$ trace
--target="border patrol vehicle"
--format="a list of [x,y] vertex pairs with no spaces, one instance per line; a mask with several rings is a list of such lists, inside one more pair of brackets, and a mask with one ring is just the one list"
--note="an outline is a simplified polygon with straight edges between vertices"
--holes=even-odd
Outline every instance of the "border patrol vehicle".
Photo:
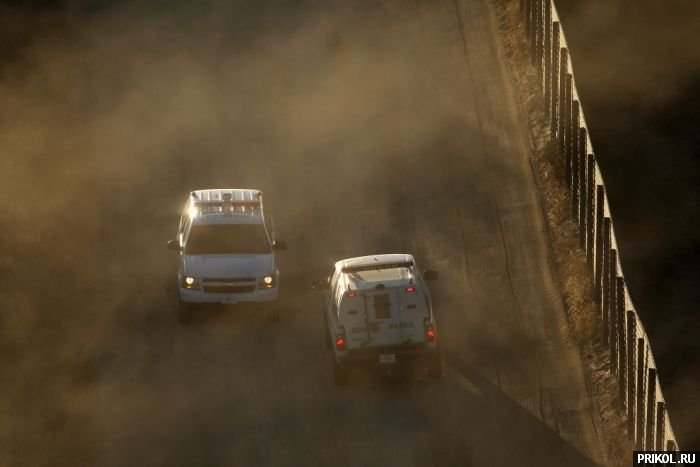
[[229,304],[252,302],[266,306],[270,318],[276,321],[279,317],[279,275],[277,251],[286,249],[285,243],[275,239],[272,226],[263,215],[262,191],[247,189],[205,189],[191,192],[183,209],[176,238],[167,243],[168,248],[177,251],[179,255],[177,278],[179,286],[179,319],[182,324],[188,322],[196,305],[207,303]]
[[334,376],[336,385],[346,384],[349,369],[356,366],[365,367],[379,367],[389,370],[398,365],[419,365],[427,368],[428,376],[440,377],[442,373],[436,328],[427,281],[437,279],[437,271],[420,271],[413,257],[407,254],[384,254],[345,259],[337,262],[329,278],[314,282],[313,289],[324,291],[325,299],[324,321],[326,346],[332,348],[334,353]]

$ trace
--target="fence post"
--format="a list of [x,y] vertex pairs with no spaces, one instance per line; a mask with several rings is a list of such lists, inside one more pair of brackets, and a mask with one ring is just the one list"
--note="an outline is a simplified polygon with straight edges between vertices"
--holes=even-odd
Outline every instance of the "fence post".
[[602,296],[603,336],[603,344],[608,346],[609,342],[610,321],[609,316],[610,292],[610,238],[611,233],[610,228],[611,226],[609,217],[605,217],[603,223],[603,245],[602,252],[603,262],[601,270],[602,280]]
[[636,446],[637,450],[644,450],[645,408],[645,391],[646,361],[645,342],[643,337],[639,337],[637,340],[637,397],[636,406],[637,410],[636,437]]
[[617,308],[616,312],[617,320],[617,332],[618,340],[617,344],[619,361],[618,368],[619,396],[622,407],[625,408],[627,404],[626,394],[627,372],[626,332],[625,327],[625,314],[626,302],[624,277],[617,277],[617,285],[616,297]]
[[560,96],[560,58],[561,54],[560,45],[560,26],[559,22],[553,22],[552,27],[552,56],[551,75],[550,126],[552,136],[556,137],[557,135],[558,112],[557,112]]
[[603,185],[597,185],[596,196],[596,230],[595,237],[596,241],[595,254],[595,295],[594,299],[598,304],[602,303],[602,273],[604,253],[604,207],[605,189]]
[[610,357],[610,369],[613,374],[617,374],[618,366],[617,343],[618,336],[617,321],[617,302],[618,298],[616,293],[617,263],[617,250],[611,248],[609,255],[609,283],[608,290],[609,296],[607,313],[609,317],[610,333],[609,343]]
[[550,118],[551,106],[551,92],[552,72],[551,68],[552,62],[552,0],[544,0],[544,41],[543,48],[544,60],[543,64],[544,82],[544,103],[545,119]]
[[572,102],[571,111],[570,128],[567,134],[569,138],[567,142],[567,155],[571,172],[567,181],[571,193],[572,205],[572,219],[576,220],[578,209],[578,193],[575,192],[575,186],[574,182],[578,175],[578,142],[580,115],[580,105],[579,101],[574,99],[573,75],[571,75],[571,96]]
[[587,230],[586,226],[587,200],[587,140],[587,131],[585,127],[579,128],[578,143],[578,173],[577,182],[575,188],[578,194],[578,212],[574,213],[578,220],[579,232],[579,245],[581,249],[585,251],[586,245],[586,236]]
[[627,415],[628,419],[627,427],[630,438],[634,438],[635,428],[635,404],[636,396],[635,391],[636,385],[635,376],[635,352],[636,330],[636,322],[635,315],[633,310],[627,310],[627,353],[628,357],[627,362]]
[[565,90],[564,94],[565,98],[564,109],[565,114],[563,121],[562,155],[564,156],[566,169],[565,177],[566,185],[569,190],[571,189],[571,156],[570,152],[571,147],[573,107],[572,92],[572,81],[570,72],[565,74]]
[[664,402],[657,402],[656,419],[656,446],[655,450],[659,451],[663,450],[664,446],[665,436],[665,406]]
[[655,446],[654,433],[655,422],[654,411],[656,404],[656,393],[657,373],[655,368],[648,368],[647,395],[647,402],[646,409],[647,413],[646,422],[646,438],[645,445],[648,450],[653,450],[654,446]]
[[595,220],[595,207],[594,207],[596,192],[595,159],[595,155],[591,153],[587,155],[587,213],[586,211],[587,218],[586,222],[587,230],[586,241],[587,265],[590,273],[594,274],[594,257],[595,259],[594,244],[595,238],[594,236],[595,228],[594,224]]
[[567,48],[561,48],[560,55],[559,85],[560,87],[559,92],[558,115],[557,137],[559,144],[560,154],[564,155],[564,150],[565,120],[567,112],[566,107],[566,93],[567,87],[566,82],[568,58],[568,52]]

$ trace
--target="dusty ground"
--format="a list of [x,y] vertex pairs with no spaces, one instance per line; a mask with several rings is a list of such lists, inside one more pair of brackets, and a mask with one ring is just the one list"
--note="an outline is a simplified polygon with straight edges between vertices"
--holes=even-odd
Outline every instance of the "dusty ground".
[[[135,3],[55,11],[40,20],[52,27],[36,28],[37,16],[15,19],[39,32],[2,68],[0,117],[2,269],[0,331],[0,464],[13,466],[252,465],[605,465],[598,414],[586,387],[583,365],[567,324],[564,305],[553,271],[543,216],[531,167],[526,124],[519,116],[490,1],[481,0],[403,2],[395,0],[348,2],[307,0],[251,6],[242,2],[140,7]],[[333,387],[329,355],[324,350],[319,297],[308,289],[312,280],[325,276],[333,260],[349,255],[406,250],[442,274],[434,293],[447,375],[438,383],[420,378],[396,382],[359,374],[349,388]],[[176,324],[173,258],[163,245],[174,233],[183,195],[195,187],[224,186],[261,188],[280,235],[290,246],[282,260],[283,314],[280,324],[266,324],[254,311],[238,308],[207,312],[188,328]]]

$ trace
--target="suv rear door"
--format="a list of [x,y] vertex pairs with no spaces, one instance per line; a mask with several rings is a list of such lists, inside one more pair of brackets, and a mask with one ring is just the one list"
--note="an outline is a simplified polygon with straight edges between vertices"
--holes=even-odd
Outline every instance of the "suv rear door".
[[410,343],[422,342],[424,333],[423,322],[425,315],[424,308],[417,305],[414,300],[407,300],[408,295],[403,288],[389,288],[360,292],[360,298],[364,310],[364,314],[369,342],[364,345],[377,346],[389,346]]

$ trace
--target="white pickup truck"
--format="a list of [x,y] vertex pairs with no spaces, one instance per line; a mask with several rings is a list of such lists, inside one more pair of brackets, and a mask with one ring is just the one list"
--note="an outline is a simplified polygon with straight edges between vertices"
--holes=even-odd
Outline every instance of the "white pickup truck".
[[313,289],[323,291],[325,296],[324,320],[327,346],[333,349],[335,384],[340,385],[347,383],[348,371],[353,366],[390,368],[399,365],[419,365],[427,368],[428,376],[440,377],[442,373],[436,326],[426,281],[437,279],[436,271],[420,271],[413,257],[407,254],[383,254],[346,259],[336,262],[330,278],[313,282]]
[[230,304],[241,303],[258,303],[268,310],[270,318],[275,321],[279,318],[279,272],[277,251],[286,249],[285,243],[275,239],[271,223],[263,215],[262,191],[243,189],[208,189],[192,191],[184,205],[176,238],[168,242],[168,248],[178,251],[179,317],[180,323],[188,323],[196,305],[208,303]]

